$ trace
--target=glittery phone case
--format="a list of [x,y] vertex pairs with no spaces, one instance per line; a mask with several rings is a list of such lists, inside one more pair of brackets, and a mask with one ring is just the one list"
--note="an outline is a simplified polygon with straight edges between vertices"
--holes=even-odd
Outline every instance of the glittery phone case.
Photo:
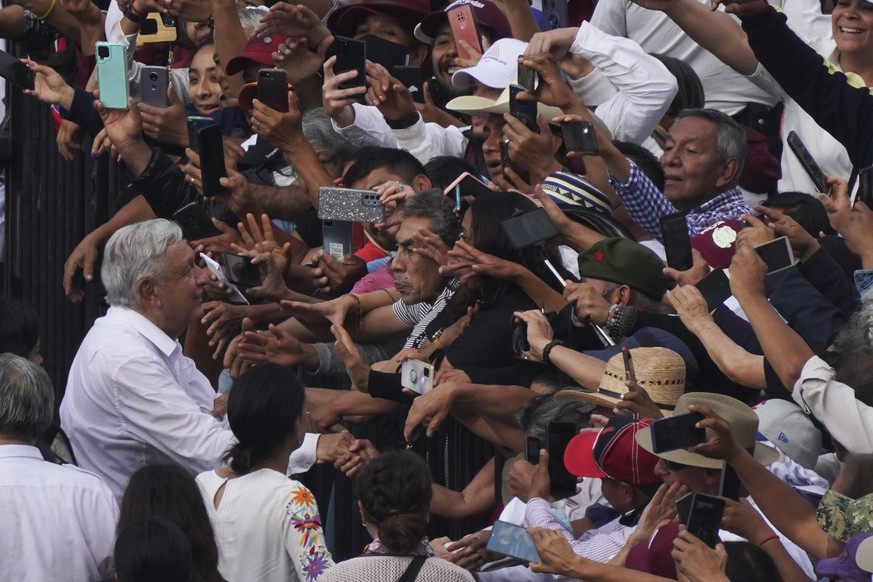
[[319,192],[318,219],[326,220],[332,220],[356,222],[382,222],[384,218],[384,212],[378,194],[371,190],[359,190],[343,188],[336,188],[320,187]]

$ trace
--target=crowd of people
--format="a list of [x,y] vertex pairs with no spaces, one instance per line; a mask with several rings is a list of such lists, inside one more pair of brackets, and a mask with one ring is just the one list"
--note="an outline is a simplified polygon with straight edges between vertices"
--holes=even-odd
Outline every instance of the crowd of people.
[[[58,282],[73,303],[101,287],[108,308],[82,339],[63,386],[55,388],[42,366],[38,314],[27,303],[0,298],[0,579],[140,582],[433,580],[745,581],[873,580],[873,157],[867,112],[873,110],[873,1],[759,0],[752,2],[681,0],[401,0],[273,2],[247,0],[24,0],[1,8],[0,32],[27,53],[24,92],[59,113],[57,149],[64,158],[113,156],[132,195],[119,211],[76,245]],[[694,520],[713,506],[719,508],[710,532]],[[346,549],[363,532],[373,540],[352,556]],[[56,50],[75,57],[64,66],[41,57]],[[377,208],[373,223],[344,215]],[[107,73],[122,58],[126,81]],[[666,447],[665,439],[700,438]]]

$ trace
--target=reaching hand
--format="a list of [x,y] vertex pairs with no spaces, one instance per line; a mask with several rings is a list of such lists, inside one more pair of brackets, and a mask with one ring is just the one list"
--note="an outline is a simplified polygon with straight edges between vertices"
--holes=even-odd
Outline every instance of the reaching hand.
[[299,144],[306,141],[302,128],[302,115],[297,96],[293,91],[288,91],[288,112],[281,112],[271,108],[257,99],[253,100],[252,126],[258,134],[271,144],[282,150],[290,149]]
[[335,75],[333,71],[333,66],[336,62],[336,56],[332,56],[323,63],[324,82],[322,87],[323,105],[325,113],[342,127],[350,125],[354,120],[354,112],[351,105],[358,101],[358,96],[364,95],[367,91],[366,85],[362,85],[344,89],[340,88],[341,84],[356,78],[359,74],[354,69]]
[[67,84],[58,72],[46,65],[40,65],[33,61],[26,59],[21,59],[34,73],[34,90],[24,90],[27,95],[35,98],[44,103],[56,104],[65,109],[70,110],[75,93],[74,88]]
[[77,280],[78,271],[81,270],[84,282],[92,282],[94,278],[95,266],[99,257],[99,251],[95,242],[91,235],[88,235],[75,247],[67,259],[64,265],[63,286],[65,293],[73,303],[77,303],[84,299],[84,290]]
[[743,297],[756,296],[763,296],[765,292],[765,279],[767,272],[767,265],[750,245],[738,244],[730,266],[730,284],[731,292],[741,301]]
[[413,434],[418,426],[426,426],[426,434],[428,438],[432,437],[444,419],[448,416],[454,403],[458,386],[456,383],[443,383],[428,393],[418,396],[414,399],[407,416],[404,428],[404,437],[408,443],[412,441]]
[[693,333],[697,334],[707,323],[714,322],[709,310],[706,301],[700,291],[695,287],[691,285],[684,285],[686,286],[677,287],[667,292],[667,299],[679,316],[683,324]]
[[253,331],[245,331],[244,338],[238,345],[236,349],[238,356],[252,363],[270,362],[278,365],[290,367],[303,363],[304,355],[301,342],[296,338],[280,329],[271,323],[266,334]]
[[368,392],[368,387],[369,375],[370,369],[348,332],[342,326],[332,325],[331,332],[336,339],[335,346],[337,352],[345,364],[350,379],[353,385],[353,389],[363,392]]
[[625,413],[629,413],[634,414],[641,418],[650,418],[654,419],[663,418],[663,413],[652,399],[646,390],[633,381],[625,381],[628,391],[622,395],[622,399],[616,403],[613,410],[616,414]]
[[528,528],[527,531],[533,541],[540,559],[539,563],[530,563],[530,570],[537,573],[552,573],[572,577],[580,576],[579,567],[590,561],[586,558],[575,554],[569,543],[561,532],[557,530],[541,528]]
[[107,109],[100,100],[94,101],[94,106],[101,118],[107,135],[114,145],[123,155],[127,145],[136,142],[142,141],[142,121],[139,111],[133,99],[128,97],[128,109]]
[[604,326],[608,318],[610,304],[590,283],[568,283],[565,287],[563,293],[564,298],[570,303],[574,303],[574,312],[577,318],[583,322],[589,320],[597,325]]
[[190,145],[188,136],[186,120],[187,114],[184,106],[177,96],[172,83],[169,83],[167,92],[168,100],[168,106],[164,108],[140,102],[137,106],[141,116],[144,133],[158,142],[186,147]]
[[847,247],[854,253],[860,256],[866,269],[873,267],[873,243],[871,239],[873,231],[873,211],[863,202],[856,202],[854,208],[850,203],[847,183],[832,177],[828,177],[827,182],[830,187],[830,196],[822,194],[819,198],[827,211],[830,222],[834,229],[845,239]]
[[552,339],[554,335],[554,331],[543,313],[539,310],[531,310],[522,312],[515,312],[514,315],[518,320],[524,321],[527,325],[527,339],[529,346],[529,350],[525,355],[529,359],[533,361],[539,362],[543,361],[543,349]]
[[804,262],[817,252],[821,247],[817,239],[810,234],[791,217],[788,215],[763,206],[754,206],[755,210],[761,212],[767,216],[776,235],[787,237],[792,248],[793,254],[800,262]]
[[551,485],[548,469],[549,457],[547,450],[543,449],[539,451],[539,463],[534,465],[522,459],[515,461],[508,472],[508,484],[510,492],[516,497],[526,502],[533,498],[548,499]]
[[385,118],[391,120],[401,120],[416,112],[415,104],[410,93],[403,83],[392,77],[388,71],[381,65],[367,61],[366,67],[368,88],[366,95],[367,102],[372,106],[377,107]]
[[680,526],[680,531],[674,542],[674,548],[671,555],[676,563],[676,569],[680,581],[695,582],[719,582],[728,581],[725,572],[727,557],[723,544],[717,544],[716,549],[712,549],[685,529],[684,526]]

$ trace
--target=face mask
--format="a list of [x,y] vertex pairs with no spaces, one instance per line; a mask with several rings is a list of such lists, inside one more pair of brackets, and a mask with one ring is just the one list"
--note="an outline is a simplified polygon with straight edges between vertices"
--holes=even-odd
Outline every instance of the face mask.
[[368,60],[381,65],[391,72],[393,67],[406,65],[408,60],[409,50],[405,47],[399,44],[385,40],[373,35],[368,34],[358,38],[366,44],[366,55]]

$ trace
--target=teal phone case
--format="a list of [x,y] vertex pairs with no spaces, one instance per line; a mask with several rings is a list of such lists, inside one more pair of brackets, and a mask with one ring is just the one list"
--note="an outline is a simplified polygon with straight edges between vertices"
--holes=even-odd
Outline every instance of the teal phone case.
[[95,46],[98,78],[99,97],[105,107],[109,109],[127,109],[129,92],[128,70],[124,47],[121,43],[103,42],[97,42]]

